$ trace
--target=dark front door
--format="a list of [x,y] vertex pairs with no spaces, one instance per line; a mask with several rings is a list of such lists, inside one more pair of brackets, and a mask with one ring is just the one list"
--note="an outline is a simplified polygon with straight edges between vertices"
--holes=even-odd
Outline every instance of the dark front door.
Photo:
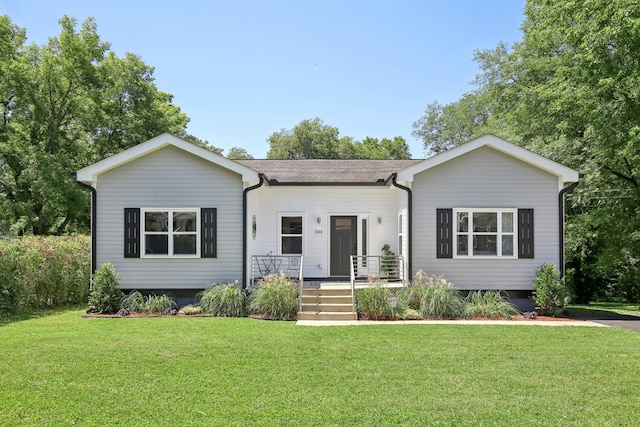
[[332,216],[330,220],[330,276],[350,276],[350,255],[357,255],[357,216]]

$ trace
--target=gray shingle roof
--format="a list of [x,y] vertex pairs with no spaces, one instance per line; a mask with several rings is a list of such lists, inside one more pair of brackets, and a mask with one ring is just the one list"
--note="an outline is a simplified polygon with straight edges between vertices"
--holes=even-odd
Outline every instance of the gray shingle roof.
[[309,159],[307,160],[237,160],[237,162],[265,175],[273,184],[274,180],[281,184],[302,183],[318,184],[323,183],[331,184],[346,183],[370,184],[387,180],[393,172],[398,172],[423,160],[340,160],[318,159]]

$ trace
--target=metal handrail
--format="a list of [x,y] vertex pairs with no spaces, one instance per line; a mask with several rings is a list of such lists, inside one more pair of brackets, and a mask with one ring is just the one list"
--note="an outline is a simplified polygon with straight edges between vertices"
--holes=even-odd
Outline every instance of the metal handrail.
[[303,282],[303,269],[304,257],[301,255],[253,255],[251,262],[251,282],[253,286],[261,279],[270,275],[283,275],[288,278],[299,281],[301,287]]
[[398,282],[406,283],[406,274],[405,259],[401,256],[390,256],[386,255],[380,256],[369,255],[363,256],[351,255],[351,282],[365,283],[375,281]]

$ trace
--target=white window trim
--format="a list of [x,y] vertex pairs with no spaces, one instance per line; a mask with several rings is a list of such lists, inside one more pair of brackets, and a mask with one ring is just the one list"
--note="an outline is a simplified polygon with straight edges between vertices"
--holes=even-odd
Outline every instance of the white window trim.
[[[518,218],[518,212],[517,208],[453,208],[453,258],[464,259],[518,259],[518,240],[517,230]],[[473,233],[472,228],[473,214],[478,212],[489,213],[496,213],[498,219],[496,236],[497,236],[496,249],[497,255],[473,255],[473,235],[486,235],[495,233]],[[469,254],[465,255],[457,255],[458,241],[458,237],[457,220],[459,212],[465,212],[469,214],[469,233],[459,233],[468,235],[468,246]],[[502,235],[513,235],[513,255],[502,255]],[[513,232],[502,232],[502,213],[513,213]]]
[[[278,222],[277,226],[278,234],[278,255],[299,255],[297,254],[290,253],[288,254],[283,254],[282,249],[282,237],[296,237],[300,236],[302,241],[302,251],[300,255],[304,255],[305,251],[305,230],[306,226],[305,221],[305,215],[301,213],[278,213]],[[300,235],[296,234],[282,234],[282,217],[300,217],[302,222],[302,232]]]
[[[191,259],[200,258],[201,220],[201,215],[200,208],[141,208],[141,236],[141,258],[170,258]],[[173,232],[173,214],[180,212],[195,212],[196,216],[196,254],[173,254],[173,240],[172,236],[182,234],[191,235],[195,232],[181,233]],[[169,220],[168,230],[166,233],[162,232],[153,232],[147,233],[145,228],[146,226],[145,220],[147,212],[168,212]],[[146,254],[146,234],[168,235],[168,254]]]

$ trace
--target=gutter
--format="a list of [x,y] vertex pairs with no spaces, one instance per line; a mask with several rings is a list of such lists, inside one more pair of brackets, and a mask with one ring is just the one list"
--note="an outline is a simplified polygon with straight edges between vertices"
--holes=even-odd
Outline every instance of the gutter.
[[253,186],[245,188],[243,191],[243,239],[242,252],[243,256],[242,267],[242,288],[246,290],[247,284],[246,280],[247,278],[246,270],[247,266],[247,248],[248,244],[247,240],[248,236],[247,229],[247,196],[248,192],[256,189],[260,187],[264,184],[265,180],[265,176],[262,172],[258,174],[259,179],[259,183]]
[[[559,256],[559,261],[560,277],[564,279],[566,270],[565,265],[565,250],[564,227],[565,213],[564,204],[564,195],[569,192],[573,191],[579,184],[579,181],[571,184],[561,189],[559,193],[559,249],[560,247]],[[580,173],[579,178],[581,178],[585,175],[581,174]]]
[[[97,240],[96,229],[97,207],[97,191],[94,187],[84,183],[76,180],[76,183],[80,186],[90,191],[91,193],[91,216],[90,223],[91,245],[91,275],[90,290],[93,290],[93,276],[96,270],[97,265],[96,256]],[[77,179],[77,173],[74,172],[72,175]]]
[[410,280],[412,276],[412,243],[413,239],[412,232],[412,191],[410,188],[397,183],[396,181],[397,177],[397,173],[393,172],[391,178],[392,185],[398,188],[407,192],[407,231],[408,237],[407,241],[408,253],[408,257],[407,266]]

